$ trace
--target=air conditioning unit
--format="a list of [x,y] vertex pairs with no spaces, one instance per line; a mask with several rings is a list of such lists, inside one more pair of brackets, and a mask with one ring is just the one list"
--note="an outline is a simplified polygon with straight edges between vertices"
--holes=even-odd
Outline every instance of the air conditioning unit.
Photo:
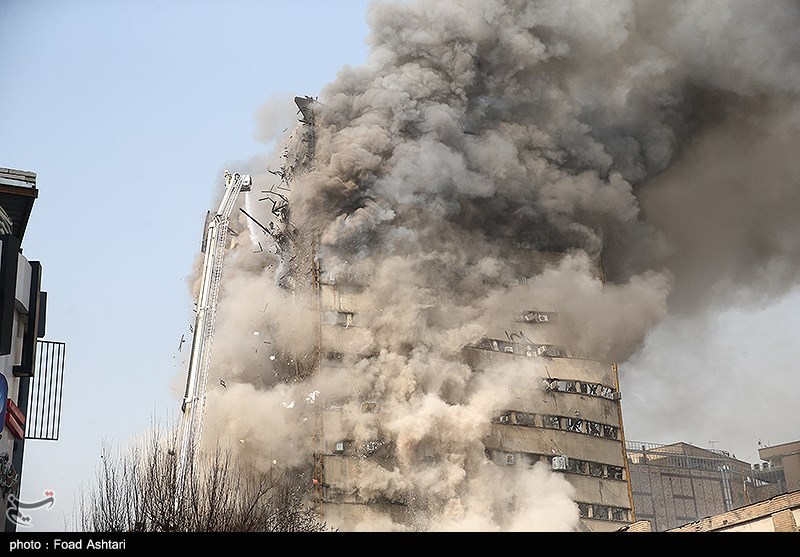
[[552,470],[559,470],[563,471],[567,469],[567,458],[564,456],[554,456],[552,460]]

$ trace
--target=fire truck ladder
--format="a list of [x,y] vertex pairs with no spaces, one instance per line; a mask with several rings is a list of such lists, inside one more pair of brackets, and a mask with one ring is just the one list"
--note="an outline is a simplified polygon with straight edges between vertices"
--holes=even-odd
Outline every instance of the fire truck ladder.
[[228,235],[229,218],[239,193],[250,191],[252,178],[248,175],[232,174],[225,170],[226,189],[217,212],[208,220],[203,250],[204,254],[203,270],[197,307],[185,393],[181,406],[183,417],[181,428],[178,476],[178,486],[180,490],[189,460],[198,446],[202,435],[208,373],[210,364],[217,305],[222,273],[223,262]]

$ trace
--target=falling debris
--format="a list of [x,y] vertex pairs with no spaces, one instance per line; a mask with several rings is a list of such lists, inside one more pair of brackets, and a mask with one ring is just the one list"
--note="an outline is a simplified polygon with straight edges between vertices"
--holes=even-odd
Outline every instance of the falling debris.
[[226,388],[226,384],[224,380],[220,378],[219,381],[220,385],[224,388]]

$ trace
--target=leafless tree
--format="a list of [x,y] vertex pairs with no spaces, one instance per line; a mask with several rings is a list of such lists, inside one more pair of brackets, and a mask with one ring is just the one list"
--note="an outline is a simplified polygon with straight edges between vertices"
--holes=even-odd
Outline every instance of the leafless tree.
[[179,468],[179,432],[163,434],[155,429],[142,441],[123,451],[114,451],[104,446],[95,485],[84,493],[79,502],[76,531],[96,532],[321,532],[330,530],[320,517],[308,497],[308,470],[259,471],[219,446],[204,452],[190,446],[185,472],[181,474]]

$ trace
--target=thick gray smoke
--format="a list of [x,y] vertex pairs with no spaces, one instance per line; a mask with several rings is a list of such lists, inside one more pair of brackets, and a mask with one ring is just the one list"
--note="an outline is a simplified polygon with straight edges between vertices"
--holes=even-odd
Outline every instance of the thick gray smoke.
[[[335,375],[303,380],[299,371],[317,343],[312,301],[280,285],[286,269],[269,238],[240,213],[234,247],[227,259],[211,376],[224,376],[228,388],[211,388],[205,435],[221,435],[266,466],[300,466],[312,460],[312,424],[307,409],[323,396],[342,399],[346,438],[391,440],[397,466],[368,468],[347,487],[363,499],[412,501],[416,528],[430,530],[572,530],[579,516],[568,484],[544,469],[514,470],[488,465],[481,442],[493,412],[535,385],[531,371],[508,367],[490,379],[473,374],[461,357],[462,347],[481,338],[527,304],[559,311],[560,343],[592,358],[624,364],[669,312],[701,312],[757,290],[762,297],[780,295],[796,283],[800,269],[800,180],[798,91],[800,87],[800,5],[793,1],[643,1],[417,0],[373,3],[369,11],[371,55],[363,67],[346,67],[319,95],[312,143],[299,125],[268,161],[253,161],[254,193],[282,182],[265,168],[290,170],[287,195],[295,228],[318,242],[323,269],[344,282],[368,286],[358,311],[364,316],[359,356]],[[349,528],[367,530],[401,529],[388,516],[373,516]],[[360,413],[357,401],[378,400],[382,411],[380,430]],[[532,268],[532,250],[567,252],[558,263]],[[248,211],[264,224],[273,219],[271,202],[251,199]]]

